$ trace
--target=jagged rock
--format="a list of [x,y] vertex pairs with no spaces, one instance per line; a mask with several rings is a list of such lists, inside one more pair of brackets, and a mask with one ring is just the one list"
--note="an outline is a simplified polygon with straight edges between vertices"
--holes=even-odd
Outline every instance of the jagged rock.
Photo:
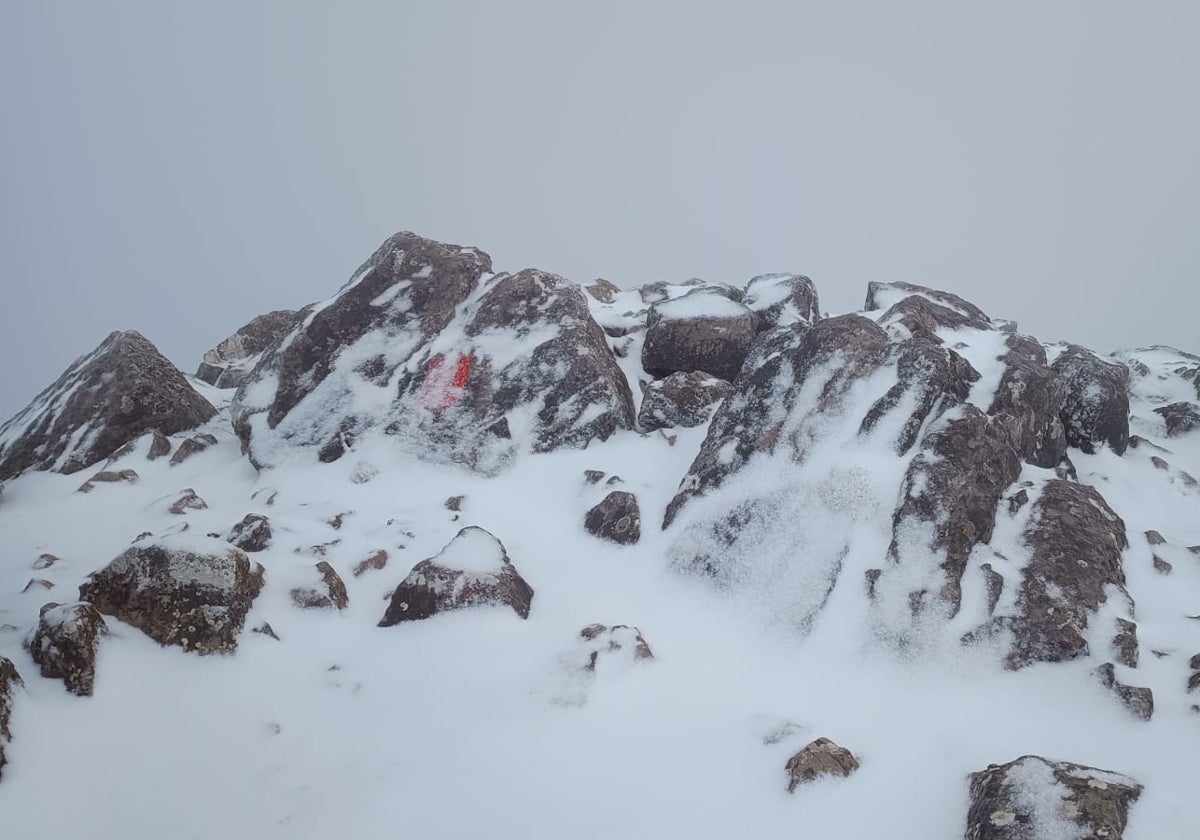
[[242,520],[233,527],[225,538],[227,542],[246,552],[261,552],[270,546],[272,539],[272,531],[269,520],[263,516],[255,514],[247,514]]
[[1116,680],[1115,667],[1112,663],[1105,663],[1096,669],[1096,674],[1102,685],[1113,692],[1132,714],[1142,720],[1148,721],[1152,718],[1154,707],[1153,694],[1151,689],[1144,687],[1138,687],[1122,684]]
[[597,484],[608,474],[603,471],[589,469],[584,471],[584,479],[587,484]]
[[100,638],[108,633],[107,627],[100,613],[91,603],[81,602],[68,605],[49,603],[41,607],[38,627],[28,645],[32,660],[41,667],[42,677],[63,679],[67,691],[80,696],[91,696],[94,688],[96,661]]
[[584,643],[585,655],[583,671],[594,672],[601,657],[609,658],[618,656],[622,651],[629,651],[626,655],[632,663],[655,658],[639,628],[625,625],[615,625],[611,627],[599,623],[586,626],[580,632],[580,636]]
[[43,570],[49,568],[59,561],[60,558],[55,555],[47,553],[43,553],[35,560],[31,567],[33,570]]
[[1029,501],[1029,497],[1027,489],[1022,489],[1008,498],[1010,515],[1016,515]]
[[[954,294],[903,282],[869,282],[864,310],[870,312],[893,307],[907,298],[914,297],[922,298],[959,316],[944,326],[958,329],[950,323],[958,323],[962,326],[971,326],[981,329],[987,329],[992,325],[989,317],[975,305]],[[960,319],[965,319],[965,323],[960,323]]]
[[1152,564],[1157,573],[1164,574],[1170,574],[1173,570],[1173,565],[1167,561],[1164,560],[1157,555],[1152,555]]
[[459,531],[455,538],[437,555],[418,563],[392,594],[389,606],[378,626],[385,627],[407,621],[424,619],[438,613],[464,608],[499,605],[509,606],[523,619],[528,617],[534,592],[513,566],[502,543],[483,528],[471,526]]
[[386,566],[388,559],[388,554],[386,550],[381,549],[374,552],[355,566],[353,573],[355,577],[360,576],[369,570],[382,570]]
[[1120,840],[1127,823],[1129,807],[1142,793],[1143,787],[1132,779],[1112,772],[1067,762],[1053,762],[1037,756],[1027,755],[1003,765],[994,765],[970,775],[970,803],[965,837],[969,840],[1064,840],[1069,837],[1087,837]]
[[310,609],[331,609],[344,610],[348,605],[348,595],[344,582],[330,564],[326,561],[319,561],[315,567],[322,579],[322,588],[294,588],[290,593],[293,603],[300,607]]
[[275,344],[288,333],[297,313],[291,310],[279,310],[260,315],[241,327],[211,350],[207,351],[196,372],[197,378],[218,388],[224,389],[237,388],[265,351]]
[[603,303],[611,303],[615,295],[621,292],[619,287],[607,279],[600,278],[585,286],[584,290],[596,300]]
[[276,640],[280,642],[280,638],[273,629],[269,623],[264,622],[256,627],[252,628],[252,632],[264,635]]
[[1177,437],[1200,427],[1200,405],[1188,402],[1176,402],[1153,410],[1164,419],[1167,437]]
[[1137,668],[1139,663],[1139,644],[1137,634],[1137,626],[1134,622],[1124,619],[1118,618],[1116,622],[1118,630],[1113,639],[1113,647],[1116,652],[1117,661],[1129,668]]
[[152,438],[151,443],[147,453],[147,459],[152,461],[170,454],[172,446],[169,438],[157,429],[151,431]]
[[1048,366],[1045,350],[1039,342],[1028,337],[1014,334],[1007,338],[1007,351],[1003,358],[1005,368],[988,412],[1004,431],[1014,449],[1023,460],[1036,466],[1052,468],[1058,465],[1067,452],[1067,439],[1061,417],[1066,401],[1066,387],[1060,376]]
[[169,461],[170,465],[178,465],[185,460],[217,443],[216,437],[208,433],[200,433],[183,441],[176,450]]
[[990,564],[984,563],[981,568],[984,573],[988,604],[988,615],[994,614],[995,610],[1003,591],[1005,581],[1004,577],[1000,573],[996,572]]
[[1094,452],[1096,443],[1105,443],[1118,455],[1123,455],[1128,446],[1129,430],[1129,369],[1122,363],[1106,360],[1079,346],[1069,345],[1055,360],[1051,367],[1062,377],[1066,387],[1066,398],[1062,418],[1068,443],[1088,453]]
[[1096,488],[1060,480],[1047,481],[1023,539],[1033,552],[1026,567],[1018,601],[1018,615],[1012,620],[1013,646],[1007,664],[1014,669],[1037,661],[1060,662],[1088,653],[1085,632],[1089,617],[1106,599],[1106,587],[1113,586],[1124,592],[1125,579],[1120,554],[1127,545],[1124,521],[1109,507]]
[[0,655],[0,776],[6,763],[5,746],[12,740],[11,721],[14,694],[17,687],[24,685],[12,661]]
[[183,515],[189,510],[200,510],[207,509],[208,506],[204,499],[198,496],[193,489],[189,488],[180,492],[175,501],[170,505],[169,512],[173,514]]
[[654,304],[648,314],[646,336],[642,351],[642,367],[654,377],[664,377],[676,372],[704,371],[722,379],[733,380],[741,368],[756,334],[756,316],[749,308],[722,295],[706,290],[697,290],[675,299]]
[[812,280],[806,276],[786,273],[757,275],[748,282],[742,303],[756,315],[756,329],[760,332],[782,326],[788,326],[798,323],[812,323],[820,318],[818,295]]
[[454,496],[448,497],[444,505],[446,509],[455,512],[461,512],[462,504],[466,497],[463,495]]
[[1145,533],[1145,537],[1149,545],[1154,546],[1165,544],[1166,542],[1165,538],[1156,530],[1147,530]]
[[243,551],[216,539],[174,536],[132,546],[103,569],[92,574],[80,588],[80,600],[90,601],[100,612],[111,615],[139,629],[162,645],[177,645],[184,650],[202,654],[234,652],[247,613],[263,585],[263,567],[253,568]]
[[797,787],[815,780],[823,776],[834,776],[847,777],[859,768],[859,762],[851,752],[827,738],[822,737],[811,742],[788,760],[785,768],[788,775],[788,793],[794,792]]
[[594,536],[624,545],[636,544],[640,539],[640,511],[636,497],[631,493],[624,491],[612,491],[602,501],[587,512],[585,519],[585,529]]
[[94,489],[96,484],[103,483],[136,483],[139,479],[138,473],[131,469],[125,469],[118,471],[101,471],[94,474],[83,484],[79,487],[77,492],[88,493]]
[[638,426],[646,432],[675,427],[694,427],[707,423],[716,407],[729,393],[731,383],[701,371],[671,373],[667,378],[652,381],[646,386],[638,416]]
[[192,389],[183,375],[140,333],[129,331],[111,333],[97,349],[75,361],[56,381],[37,396],[28,406],[0,427],[0,480],[11,478],[27,470],[51,470],[67,474],[82,470],[104,459],[125,444],[156,428],[170,435],[199,425],[214,417],[216,409]]

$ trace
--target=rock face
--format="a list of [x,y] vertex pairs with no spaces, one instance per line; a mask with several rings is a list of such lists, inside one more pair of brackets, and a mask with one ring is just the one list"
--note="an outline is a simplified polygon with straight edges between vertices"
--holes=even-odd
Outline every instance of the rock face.
[[1200,405],[1188,402],[1177,402],[1155,409],[1155,413],[1162,417],[1164,421],[1168,438],[1186,434],[1197,428],[1200,428]]
[[281,339],[291,328],[296,312],[291,310],[278,310],[256,317],[206,353],[196,372],[197,378],[216,387],[224,389],[237,388],[265,351]]
[[492,276],[490,258],[479,250],[434,242],[408,232],[391,237],[333,298],[301,312],[288,335],[266,354],[236,393],[231,410],[235,429],[256,466],[272,465],[295,447],[312,447],[323,461],[336,460],[366,432],[392,436],[397,446],[432,460],[451,460],[489,473],[501,469],[519,450],[548,451],[562,447],[579,447],[633,425],[632,396],[601,329],[591,318],[583,290],[560,277],[535,270]]
[[1056,479],[1047,482],[1037,503],[1024,539],[1032,551],[1025,573],[1018,600],[1018,615],[1012,619],[1013,647],[1007,662],[1014,669],[1036,661],[1061,662],[1089,653],[1085,633],[1090,615],[1107,599],[1109,586],[1124,593],[1125,579],[1120,553],[1127,545],[1125,525],[1093,487]]
[[638,416],[638,426],[646,432],[675,427],[693,427],[705,424],[709,421],[717,405],[726,397],[730,390],[730,383],[701,371],[688,372],[676,372],[663,379],[654,380],[646,386]]
[[34,399],[32,403],[0,427],[0,480],[11,478],[27,470],[50,470],[70,474],[103,460],[118,449],[155,428],[168,435],[198,426],[212,418],[217,410],[190,387],[185,377],[140,333],[131,331],[111,333],[97,349],[75,361],[57,380]]
[[12,740],[12,734],[10,726],[14,695],[17,687],[22,685],[22,681],[12,661],[0,655],[0,777],[6,764],[5,749],[6,744]]
[[1129,368],[1122,363],[1106,360],[1081,347],[1070,345],[1055,360],[1052,367],[1064,381],[1066,388],[1066,398],[1062,416],[1068,444],[1089,453],[1094,452],[1096,444],[1105,443],[1118,455],[1124,454],[1128,445],[1129,433]]
[[636,497],[631,493],[624,491],[612,491],[602,501],[587,512],[584,525],[587,532],[599,538],[624,545],[636,544],[641,538],[641,522],[639,506]]
[[810,278],[795,274],[765,274],[754,277],[748,282],[742,303],[756,315],[756,329],[760,332],[782,326],[789,326],[801,322],[811,324],[820,318],[818,295],[815,286]]
[[247,613],[263,585],[263,567],[253,568],[244,552],[218,539],[175,536],[134,545],[101,570],[92,574],[80,588],[80,600],[90,601],[100,611],[136,627],[161,644],[177,646],[201,654],[234,652]]
[[988,412],[1000,426],[1017,454],[1026,462],[1039,467],[1052,468],[1058,465],[1067,452],[1067,438],[1061,418],[1066,404],[1066,388],[1060,376],[1048,366],[1046,353],[1040,342],[1026,336],[1013,334],[1007,338],[1007,351],[1003,358],[1005,368]]
[[248,514],[231,529],[225,540],[245,552],[261,552],[270,546],[273,535],[269,520],[263,516],[255,514]]
[[649,310],[645,341],[642,352],[642,367],[654,377],[664,377],[676,372],[705,371],[719,378],[731,380],[737,376],[757,332],[757,319],[755,313],[745,306],[715,292],[699,289],[678,298],[654,304]]
[[502,605],[510,607],[522,618],[528,617],[534,592],[513,566],[502,543],[483,528],[471,526],[459,531],[455,537],[437,556],[419,562],[394,591],[388,609],[378,626],[385,627],[408,621],[424,619],[438,613],[465,608]]
[[1060,840],[1073,837],[1104,838],[1108,840],[1120,840],[1127,824],[1129,808],[1139,797],[1143,788],[1137,781],[1116,773],[1066,762],[1053,762],[1037,756],[1024,756],[1007,764],[991,766],[970,776],[970,804],[965,837],[969,840]]
[[827,738],[818,738],[807,745],[787,761],[786,769],[788,776],[788,792],[792,793],[799,786],[810,782],[824,776],[834,776],[847,777],[859,768],[859,762],[852,753]]
[[94,688],[96,660],[100,639],[109,632],[100,613],[92,604],[82,602],[68,605],[50,603],[41,607],[38,627],[28,646],[32,659],[40,666],[43,677],[62,678],[68,691],[79,696],[91,696]]

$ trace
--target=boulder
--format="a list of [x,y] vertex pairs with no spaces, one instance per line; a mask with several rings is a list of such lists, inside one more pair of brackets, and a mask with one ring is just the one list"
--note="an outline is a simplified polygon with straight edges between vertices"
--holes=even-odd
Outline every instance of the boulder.
[[788,760],[785,768],[788,775],[788,792],[792,793],[799,786],[827,776],[848,777],[860,767],[859,762],[851,752],[827,738],[822,737],[812,741]]
[[902,328],[901,333],[913,336],[922,336],[938,342],[943,340],[937,335],[940,330],[958,330],[967,328],[980,329],[990,329],[990,324],[987,320],[973,317],[960,310],[943,305],[919,294],[913,294],[899,300],[877,319],[881,325],[890,330],[894,330],[898,327]]
[[1128,818],[1129,808],[1142,792],[1142,785],[1125,776],[1101,769],[1027,755],[1006,764],[992,766],[970,775],[970,800],[965,837],[969,840],[1063,840],[1076,837],[1104,838],[1108,840],[1121,840]]
[[1163,418],[1168,438],[1186,434],[1197,428],[1200,428],[1200,405],[1189,402],[1177,402],[1154,409],[1154,412]]
[[0,777],[6,764],[5,747],[12,739],[12,733],[10,728],[14,697],[17,687],[24,685],[12,661],[0,655]]
[[1128,445],[1129,433],[1129,368],[1120,362],[1103,359],[1090,351],[1075,345],[1069,345],[1050,366],[1062,379],[1067,389],[1062,419],[1068,443],[1088,453],[1094,452],[1097,443],[1106,443],[1117,455],[1123,455]]
[[273,534],[270,523],[267,517],[255,514],[248,514],[233,527],[225,538],[227,542],[246,552],[261,552],[270,546]]
[[600,278],[583,287],[586,292],[593,298],[602,303],[611,303],[615,295],[621,292],[620,288],[610,281],[604,278]]
[[1018,613],[1012,620],[1013,646],[1006,663],[1013,669],[1038,661],[1055,662],[1069,660],[1089,653],[1085,634],[1089,618],[1108,597],[1107,588],[1113,587],[1128,596],[1120,552],[1127,546],[1125,525],[1094,487],[1054,479],[1047,481],[1023,537],[1032,552],[1024,571],[1017,604]]
[[918,296],[944,307],[958,312],[983,328],[990,326],[990,319],[981,309],[955,294],[904,282],[885,282],[873,281],[868,283],[868,289],[863,311],[871,312],[890,308],[907,297]]
[[749,308],[713,291],[700,289],[674,299],[654,304],[648,313],[646,335],[641,358],[643,368],[654,377],[664,377],[676,372],[704,371],[719,378],[733,381],[741,368],[757,332],[757,317]]
[[528,617],[534,592],[513,566],[502,543],[485,529],[474,526],[462,529],[440,553],[417,564],[392,594],[390,604],[378,626],[387,627],[403,622],[428,618],[435,614],[458,609],[488,606],[508,606],[523,619]]
[[795,274],[764,274],[752,278],[747,284],[742,303],[756,315],[756,327],[759,332],[769,329],[801,323],[811,324],[820,318],[818,295],[812,280],[806,276]]
[[253,567],[243,551],[213,538],[190,538],[180,535],[135,544],[98,572],[93,573],[80,588],[80,600],[90,601],[102,614],[111,615],[139,629],[164,646],[173,645],[201,654],[234,652],[247,613],[263,585],[263,567]]
[[196,454],[201,452],[217,443],[216,437],[208,433],[201,433],[190,437],[182,442],[170,459],[169,463],[173,466],[177,465]]
[[1067,453],[1067,438],[1061,417],[1066,403],[1066,387],[1059,374],[1048,366],[1046,353],[1040,342],[1026,336],[1014,334],[1006,338],[1007,350],[1003,358],[1004,370],[987,414],[993,417],[1018,455],[1027,463],[1044,468],[1055,468]]
[[98,463],[126,444],[157,428],[168,435],[196,427],[214,417],[216,409],[192,389],[185,377],[139,332],[112,332],[97,349],[75,361],[58,380],[39,394],[30,405],[0,427],[0,480],[11,478],[27,470],[50,470],[69,474]]
[[645,388],[638,416],[638,425],[642,431],[649,432],[664,428],[683,427],[693,427],[706,424],[710,419],[717,405],[726,397],[730,390],[730,383],[701,371],[675,372],[663,379],[651,381]]
[[612,491],[603,500],[588,511],[585,517],[585,530],[594,536],[623,545],[636,544],[640,539],[640,511],[636,497],[631,493],[624,491]]
[[344,610],[348,605],[348,594],[344,583],[339,575],[327,561],[320,561],[314,566],[321,579],[321,583],[316,587],[304,587],[294,588],[290,593],[293,603],[302,608],[311,609],[331,609]]
[[67,691],[80,696],[91,696],[94,688],[96,660],[100,639],[109,632],[100,612],[91,604],[81,602],[67,605],[49,603],[41,607],[38,626],[27,646],[34,662],[40,666],[42,677],[63,679]]
[[218,388],[227,389],[237,388],[264,353],[290,331],[297,312],[290,310],[279,310],[260,315],[241,327],[231,335],[205,354],[196,372],[197,378]]
[[170,513],[178,515],[185,515],[188,510],[201,510],[209,508],[207,504],[192,488],[187,488],[179,493],[168,509]]

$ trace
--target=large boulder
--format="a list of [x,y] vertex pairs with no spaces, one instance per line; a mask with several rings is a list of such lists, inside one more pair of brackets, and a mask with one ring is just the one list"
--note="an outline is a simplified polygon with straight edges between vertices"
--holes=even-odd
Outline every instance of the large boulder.
[[279,341],[291,328],[296,312],[291,310],[279,310],[260,315],[253,319],[206,353],[196,372],[197,378],[218,388],[227,389],[238,387],[266,350]]
[[1066,397],[1062,417],[1068,443],[1088,453],[1094,452],[1096,444],[1105,443],[1118,455],[1124,454],[1128,445],[1129,433],[1129,368],[1123,363],[1104,359],[1084,348],[1070,344],[1053,362],[1052,368],[1063,379],[1066,389]]
[[1017,454],[1028,463],[1045,468],[1055,468],[1067,453],[1067,439],[1061,418],[1066,402],[1066,388],[1060,376],[1048,366],[1046,353],[1040,342],[1024,335],[1011,335],[1006,339],[1007,350],[1003,358],[1004,370],[988,411],[1002,430]]
[[379,627],[388,627],[402,622],[425,619],[442,612],[484,606],[508,606],[522,618],[528,618],[534,591],[513,566],[502,543],[488,531],[474,525],[462,529],[440,553],[417,564],[394,591],[384,616],[379,623]]
[[1023,538],[1032,552],[1024,571],[1017,604],[1018,613],[1010,622],[1014,642],[1007,664],[1013,669],[1038,661],[1059,662],[1088,654],[1086,635],[1089,618],[1108,598],[1110,588],[1123,593],[1128,602],[1121,554],[1127,543],[1124,523],[1094,487],[1057,479],[1046,482]]
[[76,360],[54,383],[45,389],[23,410],[0,427],[0,480],[11,478],[27,470],[50,470],[70,474],[102,461],[120,448],[154,429],[169,435],[199,426],[213,417],[217,410],[188,384],[186,377],[137,331],[112,332],[94,351]]
[[174,645],[201,654],[234,652],[248,610],[263,587],[263,567],[253,567],[244,552],[219,539],[177,535],[137,543],[93,575],[80,588],[80,600],[90,601],[99,610],[138,628],[162,645]]
[[648,314],[645,340],[642,351],[642,367],[654,377],[664,377],[676,372],[704,371],[720,378],[730,380],[736,377],[748,353],[757,331],[757,317],[749,308],[718,293],[703,288],[677,298],[654,304]]
[[49,603],[41,607],[38,626],[28,645],[31,657],[41,668],[42,676],[62,679],[68,691],[79,696],[91,696],[94,688],[97,653],[101,637],[108,634],[107,627],[99,611],[92,604],[81,602],[67,605]]
[[646,385],[638,415],[638,426],[645,432],[674,427],[692,427],[703,425],[709,421],[716,407],[728,394],[731,386],[729,382],[701,371],[688,372],[676,372],[663,379],[654,380]]
[[1065,840],[1069,838],[1103,838],[1107,840],[1121,840],[1128,821],[1128,812],[1143,790],[1142,785],[1126,776],[1091,767],[1027,755],[1006,764],[994,765],[970,775],[970,800],[965,837],[969,840]]
[[806,276],[794,274],[764,274],[752,278],[747,285],[742,303],[756,315],[758,331],[800,323],[812,323],[820,318],[818,295],[812,280]]
[[18,686],[22,685],[22,681],[12,661],[0,655],[0,776],[6,763],[5,746],[13,738],[10,726],[14,695]]

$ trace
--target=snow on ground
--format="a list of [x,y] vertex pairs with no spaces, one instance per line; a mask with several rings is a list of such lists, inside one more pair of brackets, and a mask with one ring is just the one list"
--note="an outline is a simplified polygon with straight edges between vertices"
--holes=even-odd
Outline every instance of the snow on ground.
[[[1003,671],[987,650],[944,647],[935,655],[907,658],[872,643],[861,589],[868,556],[883,557],[900,460],[881,473],[869,449],[831,448],[813,460],[810,484],[796,489],[798,531],[814,540],[852,538],[853,550],[826,607],[800,635],[769,579],[731,590],[673,568],[667,552],[682,526],[659,532],[660,516],[700,444],[704,429],[679,430],[674,447],[661,436],[624,432],[590,449],[526,457],[492,480],[400,456],[382,439],[368,440],[334,465],[294,458],[259,476],[241,454],[224,412],[207,427],[220,443],[176,466],[131,455],[116,466],[137,469],[141,480],[75,491],[88,474],[31,473],[6,485],[0,515],[0,653],[16,662],[27,688],[18,695],[0,797],[4,837],[36,838],[527,838],[960,837],[966,821],[968,773],[1030,753],[1130,774],[1146,786],[1125,835],[1130,840],[1172,840],[1197,834],[1194,787],[1200,776],[1200,720],[1184,690],[1187,658],[1199,649],[1200,563],[1184,546],[1200,544],[1200,489],[1186,487],[1178,471],[1200,475],[1200,437],[1166,440],[1140,381],[1135,383],[1134,431],[1169,449],[1170,471],[1155,468],[1144,445],[1124,456],[1072,453],[1082,481],[1095,483],[1130,528],[1125,570],[1137,609],[1143,664],[1118,678],[1155,689],[1153,722],[1137,722],[1090,676],[1095,660]],[[57,680],[43,679],[20,644],[47,600],[72,601],[83,578],[120,554],[139,533],[188,526],[187,534],[223,533],[252,511],[271,518],[273,547],[251,556],[266,567],[267,584],[247,620],[236,655],[201,657],[166,648],[112,618],[99,655],[94,697],[72,697]],[[378,629],[392,586],[469,524],[495,533],[536,593],[527,622],[504,608],[465,611]],[[579,629],[594,622],[639,626],[656,659],[598,673],[580,695],[575,659]],[[643,506],[643,540],[620,548],[584,534],[583,514],[612,488],[584,483],[585,468],[619,475]],[[859,756],[860,772],[786,793],[785,761],[818,735],[830,737]],[[320,558],[316,545],[342,576],[351,596],[347,611],[304,611],[290,603],[289,590]],[[175,517],[160,501],[192,487],[210,507]],[[1155,550],[1175,565],[1170,577],[1155,572],[1142,530],[1160,530],[1170,543]],[[354,566],[380,547],[389,553],[387,568],[354,577]],[[1016,554],[1019,527],[1001,522],[992,547]],[[44,551],[62,558],[47,570],[29,568]],[[32,576],[49,579],[55,589],[21,591]],[[280,641],[249,631],[269,621]],[[453,495],[465,495],[459,514],[444,505]]]

